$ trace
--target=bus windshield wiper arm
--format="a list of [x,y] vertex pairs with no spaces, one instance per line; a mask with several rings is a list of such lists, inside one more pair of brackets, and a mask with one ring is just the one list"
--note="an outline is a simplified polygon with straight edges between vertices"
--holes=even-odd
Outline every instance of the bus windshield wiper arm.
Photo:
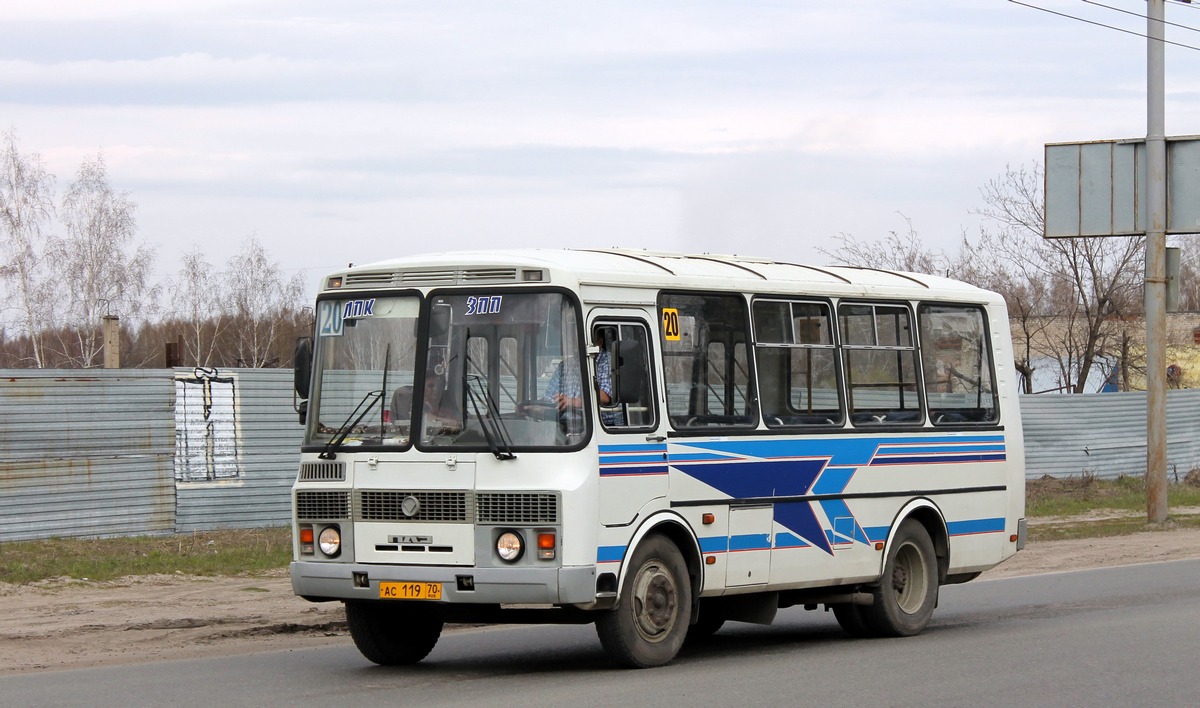
[[[499,416],[498,408],[495,401],[482,378],[473,375],[467,378],[476,382],[479,390],[475,391],[468,384],[467,393],[474,413],[481,427],[490,450],[498,460],[509,460],[517,458],[512,452],[508,432]],[[479,399],[483,399],[485,410],[480,412],[479,405]]]
[[366,393],[355,408],[349,415],[319,455],[319,459],[336,459],[336,451],[341,445],[352,429],[359,424],[364,417],[368,414],[375,404],[383,398],[383,390],[374,390]]

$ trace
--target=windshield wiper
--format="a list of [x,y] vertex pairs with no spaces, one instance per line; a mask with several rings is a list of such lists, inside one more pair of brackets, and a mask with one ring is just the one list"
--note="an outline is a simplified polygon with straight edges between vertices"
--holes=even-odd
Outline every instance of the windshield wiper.
[[334,436],[325,446],[322,452],[317,456],[321,459],[336,459],[336,452],[350,432],[370,411],[383,397],[384,392],[380,390],[368,391],[355,408],[337,430]]
[[[508,460],[515,459],[515,454],[511,450],[511,439],[505,426],[499,416],[498,408],[495,401],[482,378],[476,375],[469,375],[466,389],[474,414],[480,425],[490,450],[498,460]],[[478,384],[479,391],[473,390],[468,383],[472,380]],[[480,398],[484,401],[485,411],[481,412],[479,406]]]

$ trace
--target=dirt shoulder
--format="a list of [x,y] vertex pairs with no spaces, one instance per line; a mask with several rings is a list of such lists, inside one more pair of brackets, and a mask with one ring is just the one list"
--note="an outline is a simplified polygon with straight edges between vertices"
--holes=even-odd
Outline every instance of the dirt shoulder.
[[[0,614],[0,675],[203,657],[222,656],[350,643],[340,603],[312,604],[293,596],[285,571],[250,577],[137,576],[109,582],[49,581],[25,585],[0,584],[0,600],[6,610]],[[982,576],[987,579],[1078,569],[1200,557],[1200,528],[1140,532],[1132,536],[1031,543],[1024,551]]]

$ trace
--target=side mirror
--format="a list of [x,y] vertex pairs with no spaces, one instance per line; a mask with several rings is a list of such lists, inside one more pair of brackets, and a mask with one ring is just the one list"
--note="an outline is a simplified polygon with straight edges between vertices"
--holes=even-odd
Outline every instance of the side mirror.
[[294,365],[293,380],[295,396],[301,399],[298,405],[294,400],[294,408],[298,414],[300,425],[306,424],[307,406],[307,401],[310,391],[313,361],[313,343],[311,337],[304,337],[297,340],[294,353]]
[[643,348],[638,340],[623,340],[618,343],[613,369],[614,385],[617,395],[617,403],[636,403],[641,401],[642,393],[646,390],[646,367]]

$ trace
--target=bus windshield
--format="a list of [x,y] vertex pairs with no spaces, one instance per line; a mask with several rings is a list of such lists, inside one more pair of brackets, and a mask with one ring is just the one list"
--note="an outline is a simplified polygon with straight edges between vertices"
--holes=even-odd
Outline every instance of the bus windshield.
[[484,448],[500,455],[520,447],[553,447],[578,445],[586,436],[589,417],[585,415],[580,320],[575,306],[561,293],[501,293],[473,292],[469,294],[443,294],[430,297],[428,338],[421,380],[420,435],[417,442],[421,448]]
[[318,301],[313,386],[308,419],[307,444],[329,445],[334,440],[338,445],[353,446],[366,444],[408,445],[410,436],[407,410],[399,415],[395,404],[401,390],[411,391],[414,380],[420,300],[414,296]]

